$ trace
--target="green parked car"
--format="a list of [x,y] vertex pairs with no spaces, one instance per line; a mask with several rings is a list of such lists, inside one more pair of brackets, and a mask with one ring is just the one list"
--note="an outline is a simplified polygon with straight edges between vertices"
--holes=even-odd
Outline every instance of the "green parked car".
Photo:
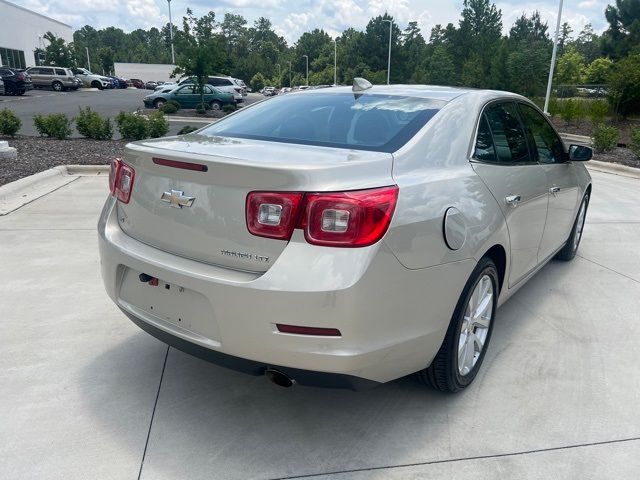
[[[195,108],[201,101],[201,97],[197,90],[197,86],[192,84],[180,86],[176,86],[172,89],[162,89],[150,95],[144,97],[143,102],[147,108],[159,108],[169,100],[173,100],[179,103],[181,108],[190,109]],[[204,85],[204,102],[209,105],[214,110],[220,110],[224,105],[231,104],[235,104],[234,98],[232,94],[223,92],[216,88],[209,85]]]

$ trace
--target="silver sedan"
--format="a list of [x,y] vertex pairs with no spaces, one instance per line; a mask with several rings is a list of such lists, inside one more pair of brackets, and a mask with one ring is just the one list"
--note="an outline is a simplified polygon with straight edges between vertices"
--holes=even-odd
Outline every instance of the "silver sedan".
[[592,158],[589,147],[564,144],[548,119],[527,99],[512,93],[426,86],[373,86],[359,78],[352,86],[293,93],[254,104],[190,135],[129,143],[124,159],[112,162],[109,195],[98,223],[102,273],[108,295],[133,322],[169,345],[224,366],[255,375],[265,375],[277,385],[319,385],[359,389],[414,373],[437,389],[452,392],[466,388],[476,376],[489,346],[498,308],[550,259],[572,260],[579,246],[591,191],[591,179],[582,162]]

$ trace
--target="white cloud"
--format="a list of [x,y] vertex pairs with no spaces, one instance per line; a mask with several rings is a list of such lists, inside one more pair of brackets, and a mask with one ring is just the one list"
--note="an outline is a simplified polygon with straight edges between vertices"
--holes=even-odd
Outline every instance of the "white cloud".
[[[278,34],[284,36],[290,44],[294,43],[303,32],[317,28],[322,28],[334,37],[350,26],[362,30],[371,17],[388,13],[392,15],[401,29],[405,28],[409,21],[417,21],[424,36],[428,39],[432,27],[437,24],[458,23],[462,9],[462,0],[441,0],[437,2],[420,0],[288,0],[220,0],[213,5],[207,0],[172,0],[171,5],[175,23],[179,24],[188,7],[198,16],[212,10],[216,11],[217,17],[221,19],[226,12],[244,15],[250,25],[261,16],[269,18]],[[11,0],[40,13],[70,24],[77,29],[87,24],[100,28],[115,26],[128,31],[137,28],[161,27],[168,21],[167,0],[109,0],[102,2],[91,0]],[[601,33],[607,26],[603,10],[611,0],[565,0],[563,20],[570,23],[575,32],[580,31],[586,23],[592,23],[595,30]],[[504,31],[508,32],[515,21],[523,12],[528,14],[538,9],[552,32],[555,28],[558,0],[537,0],[513,1],[500,0],[495,4],[502,10]]]

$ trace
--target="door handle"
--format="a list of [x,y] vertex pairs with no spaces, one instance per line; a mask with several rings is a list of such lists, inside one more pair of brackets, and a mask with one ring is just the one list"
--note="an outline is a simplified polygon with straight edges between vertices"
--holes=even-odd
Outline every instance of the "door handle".
[[554,196],[562,189],[559,187],[554,186],[549,189],[549,193],[553,194]]
[[521,196],[519,195],[510,195],[506,197],[505,198],[505,203],[514,207],[517,207],[521,200]]

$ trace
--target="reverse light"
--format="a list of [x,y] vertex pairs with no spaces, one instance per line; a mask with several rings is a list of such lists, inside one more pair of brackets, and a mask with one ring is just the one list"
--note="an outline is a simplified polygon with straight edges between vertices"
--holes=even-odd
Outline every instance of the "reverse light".
[[323,193],[261,192],[251,192],[247,198],[246,214],[247,226],[250,232],[255,235],[286,240],[290,239],[294,228],[303,229],[306,241],[315,245],[341,247],[362,247],[371,245],[382,239],[388,228],[396,205],[399,188],[394,185],[387,187],[355,191]]
[[109,181],[109,187],[111,194],[115,196],[120,202],[127,204],[130,200],[131,194],[135,177],[135,170],[129,165],[124,162],[120,159],[116,158],[112,162],[110,166]]
[[246,204],[246,214],[247,228],[253,235],[276,239],[289,240],[297,222],[299,210],[303,195],[302,193],[292,192],[271,193],[269,192],[252,192],[248,194]]

